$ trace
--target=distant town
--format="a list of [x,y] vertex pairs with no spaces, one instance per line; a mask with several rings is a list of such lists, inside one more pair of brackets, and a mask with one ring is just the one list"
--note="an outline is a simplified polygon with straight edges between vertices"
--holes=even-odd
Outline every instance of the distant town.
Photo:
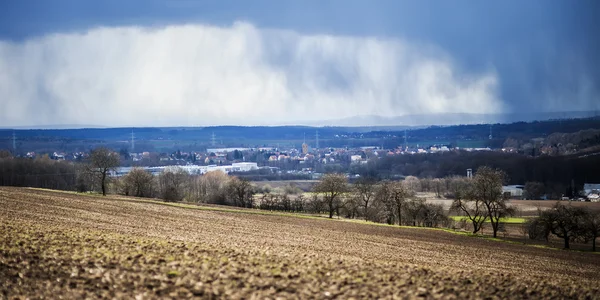
[[541,186],[535,198],[546,199],[559,199],[596,200],[597,188],[595,183],[600,181],[600,176],[594,166],[600,157],[600,118],[556,120],[525,123],[467,125],[419,128],[364,128],[283,126],[279,127],[254,127],[226,126],[206,128],[128,128],[44,130],[0,130],[0,149],[4,148],[7,155],[35,160],[44,159],[78,164],[89,161],[91,152],[98,147],[107,147],[119,155],[119,165],[106,174],[111,177],[124,177],[134,168],[142,168],[152,175],[158,175],[167,170],[176,168],[190,175],[202,175],[213,171],[217,171],[254,181],[293,180],[318,180],[326,173],[342,173],[352,180],[363,177],[397,180],[412,176],[420,178],[445,178],[451,176],[468,176],[468,170],[473,170],[482,165],[490,165],[503,170],[508,174],[504,190],[513,198],[526,198],[524,191],[528,183]]

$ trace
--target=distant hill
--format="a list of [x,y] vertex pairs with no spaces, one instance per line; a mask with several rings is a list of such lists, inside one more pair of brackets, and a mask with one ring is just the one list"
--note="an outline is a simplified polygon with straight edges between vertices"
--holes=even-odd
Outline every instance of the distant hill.
[[[136,141],[136,151],[149,151],[155,149],[163,151],[171,151],[179,149],[196,150],[214,146],[221,147],[225,146],[234,147],[291,146],[297,147],[305,141],[312,147],[316,146],[317,134],[321,146],[332,147],[382,146],[386,148],[394,148],[404,144],[405,129],[408,143],[417,144],[424,146],[436,144],[450,144],[462,147],[488,147],[497,148],[502,147],[506,139],[526,140],[539,137],[545,137],[554,133],[572,133],[589,129],[600,129],[600,117],[525,122],[503,123],[481,122],[477,124],[442,126],[400,126],[396,125],[374,126],[328,126],[322,127],[300,126],[225,126],[203,127],[107,128],[59,129],[0,129],[0,149],[12,149],[12,134],[16,133],[17,147],[23,151],[50,151],[76,149],[88,149],[97,145],[103,145],[118,149],[129,148],[132,132]],[[488,138],[492,130],[492,139]],[[447,118],[459,117],[455,115]]]
[[585,111],[575,111],[571,112],[556,112],[534,113],[527,112],[519,113],[487,114],[454,113],[434,114],[415,114],[392,117],[387,117],[375,115],[366,115],[320,122],[316,122],[312,125],[331,126],[430,126],[434,125],[443,126],[470,124],[478,124],[527,122],[563,119],[586,118],[597,116],[595,112]]
[[[248,126],[224,125],[207,126],[185,127],[161,127],[164,128],[215,128],[238,127],[256,128],[301,127],[351,127],[360,132],[375,130],[398,130],[410,127],[445,126],[461,125],[484,124],[506,124],[518,122],[528,122],[567,119],[592,118],[600,116],[598,112],[590,111],[572,111],[570,112],[530,112],[487,114],[455,113],[421,114],[414,114],[392,117],[377,115],[359,115],[347,118],[313,121],[303,121],[293,122],[287,125],[270,125]],[[11,127],[7,126],[0,127],[0,130],[5,129],[62,129],[115,128],[113,127],[104,125],[74,124],[57,124],[53,125],[39,125]]]

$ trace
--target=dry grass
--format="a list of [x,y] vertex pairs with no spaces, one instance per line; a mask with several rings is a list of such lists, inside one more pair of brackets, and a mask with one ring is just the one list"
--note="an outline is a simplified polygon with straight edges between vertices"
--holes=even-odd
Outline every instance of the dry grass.
[[232,298],[320,298],[339,297],[346,298],[439,297],[460,299],[489,297],[508,298],[596,298],[600,293],[597,284],[600,279],[600,260],[595,254],[544,249],[492,241],[447,233],[442,231],[404,228],[275,215],[266,215],[168,206],[144,202],[133,198],[99,197],[17,188],[0,188],[0,298],[26,297],[75,298],[93,297],[112,298],[162,298],[173,297]]
[[[510,203],[524,212],[528,212],[537,213],[538,208],[541,209],[547,209],[552,207],[558,200],[511,200]],[[572,205],[576,207],[582,207],[597,211],[600,210],[600,202],[594,202],[572,201],[568,201],[564,200],[559,203],[566,205]]]

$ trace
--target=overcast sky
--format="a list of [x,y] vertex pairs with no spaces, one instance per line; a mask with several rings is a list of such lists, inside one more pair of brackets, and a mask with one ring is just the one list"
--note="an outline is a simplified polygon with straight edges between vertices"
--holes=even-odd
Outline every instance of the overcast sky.
[[129,0],[82,1],[78,0],[2,0],[0,4],[0,126],[28,126],[74,124],[117,126],[271,125],[310,123],[365,115],[394,116],[437,113],[486,113],[594,111],[600,108],[600,0],[448,1],[257,0],[253,1]]

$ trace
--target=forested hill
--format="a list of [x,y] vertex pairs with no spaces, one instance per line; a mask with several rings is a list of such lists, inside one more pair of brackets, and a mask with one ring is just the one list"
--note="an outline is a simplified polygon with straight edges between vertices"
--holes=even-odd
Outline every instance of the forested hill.
[[[493,139],[485,142],[490,146],[500,146],[507,138],[522,139],[529,139],[539,137],[545,137],[553,133],[571,133],[589,129],[600,129],[600,117],[591,118],[543,121],[533,122],[522,122],[507,124],[491,124],[419,127],[318,127],[296,126],[258,126],[254,127],[236,126],[192,127],[130,128],[41,129],[16,130],[8,129],[0,129],[0,148],[11,148],[13,132],[19,140],[54,141],[67,141],[80,140],[112,142],[129,140],[133,131],[136,140],[164,140],[193,141],[199,144],[210,144],[214,135],[217,144],[236,146],[250,146],[281,141],[301,141],[305,139],[312,142],[316,140],[317,131],[323,146],[342,146],[345,139],[370,139],[367,143],[381,144],[376,139],[392,139],[394,143],[386,143],[385,147],[392,147],[395,143],[402,142],[406,131],[409,142],[415,143],[426,141],[454,142],[464,140],[488,140],[491,128]],[[362,144],[354,143],[355,147]]]

